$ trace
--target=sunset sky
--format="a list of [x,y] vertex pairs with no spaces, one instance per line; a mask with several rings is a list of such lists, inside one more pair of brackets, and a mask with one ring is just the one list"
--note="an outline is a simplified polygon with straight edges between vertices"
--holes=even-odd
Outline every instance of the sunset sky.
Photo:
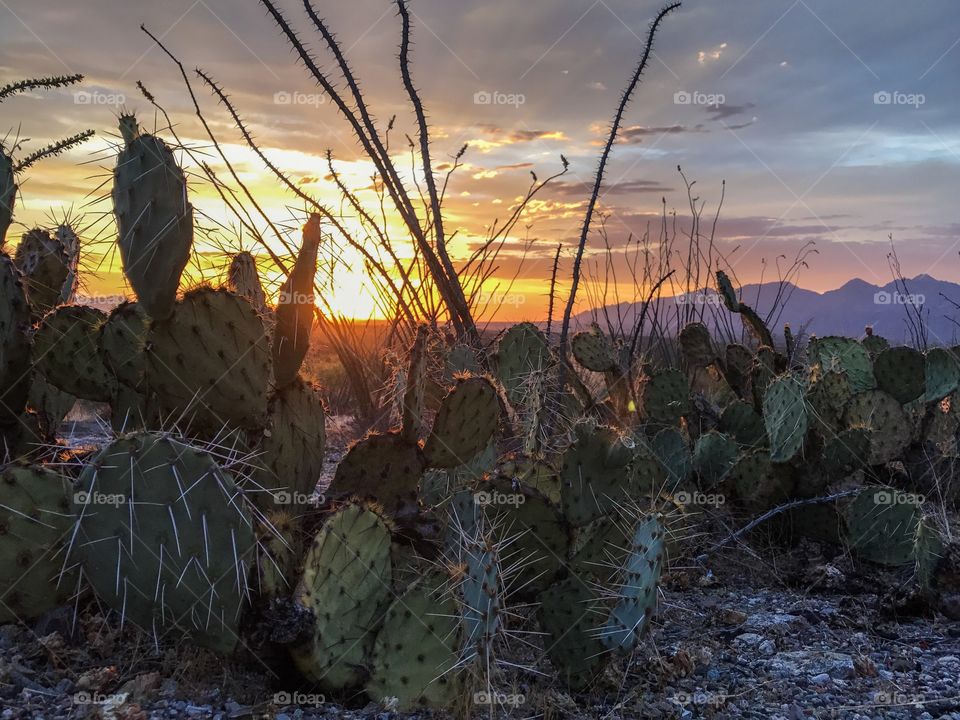
[[[602,200],[610,242],[619,245],[657,220],[662,198],[690,224],[680,165],[712,217],[725,179],[726,193],[717,235],[724,252],[739,246],[734,263],[741,282],[756,280],[763,266],[813,240],[818,250],[799,284],[815,290],[833,289],[854,276],[878,285],[890,281],[886,257],[892,232],[906,274],[960,281],[960,220],[956,196],[960,181],[960,6],[954,0],[833,2],[826,0],[689,0],[665,23],[607,175]],[[559,170],[561,152],[571,161],[571,172],[534,203],[503,258],[500,278],[512,278],[523,237],[535,240],[513,291],[523,300],[504,310],[504,320],[542,315],[550,263],[558,241],[568,268],[598,156],[613,109],[639,55],[646,27],[659,5],[642,0],[492,0],[485,2],[411,0],[415,26],[414,75],[429,112],[438,164],[469,143],[464,167],[454,176],[447,203],[447,225],[460,231],[452,249],[461,256],[475,246],[492,220],[504,217],[530,182],[531,169],[542,178]],[[110,204],[85,207],[114,162],[107,148],[116,141],[116,114],[133,109],[147,129],[155,127],[152,109],[135,88],[140,79],[174,117],[180,137],[200,146],[203,137],[176,68],[138,28],[143,22],[191,68],[205,68],[229,92],[269,156],[309,192],[322,199],[333,199],[322,154],[330,147],[345,177],[361,188],[369,184],[369,168],[343,119],[313,85],[270,19],[256,0],[81,0],[0,0],[0,82],[38,75],[85,73],[82,87],[10,99],[0,106],[0,130],[30,138],[23,151],[88,127],[99,137],[70,155],[46,161],[26,173],[16,220],[26,225],[43,224],[72,207],[94,221]],[[396,146],[414,127],[396,67],[399,19],[387,0],[317,1],[315,5],[338,33],[380,124],[397,113]],[[302,221],[297,202],[267,177],[213,97],[198,83],[200,103],[248,182],[276,218],[293,226]],[[370,312],[358,267],[338,274],[337,310],[354,316]],[[297,0],[279,2],[330,71],[332,67]],[[105,266],[87,288],[100,293],[123,290],[120,276]],[[223,213],[212,191],[197,184],[193,202],[214,218]]]

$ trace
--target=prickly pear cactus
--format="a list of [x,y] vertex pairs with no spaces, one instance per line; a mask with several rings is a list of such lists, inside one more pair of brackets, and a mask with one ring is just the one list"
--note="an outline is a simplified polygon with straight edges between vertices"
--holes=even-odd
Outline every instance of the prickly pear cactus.
[[416,511],[418,485],[425,466],[423,454],[417,445],[408,443],[397,433],[370,434],[352,446],[337,467],[334,478],[328,489],[329,495],[376,500],[390,516],[404,515]]
[[728,383],[741,399],[750,398],[750,382],[754,356],[747,348],[739,344],[729,344],[725,350],[724,369],[724,375]]
[[791,497],[794,487],[794,481],[784,468],[778,468],[772,463],[769,451],[764,449],[757,449],[741,457],[728,474],[728,480],[744,506],[755,512],[762,512],[786,501]]
[[847,428],[862,428],[870,431],[871,445],[868,461],[871,465],[881,464],[897,458],[910,442],[911,436],[911,426],[909,418],[901,405],[892,397],[881,390],[869,390],[853,396],[847,405],[844,414],[844,423]]
[[882,351],[874,360],[874,373],[877,383],[877,387],[892,396],[901,404],[906,404],[920,397],[926,389],[925,360],[924,355],[910,347],[894,347]]
[[153,322],[147,339],[147,386],[156,396],[163,412],[177,418],[193,431],[216,432],[226,424],[245,429],[255,429],[263,426],[267,412],[270,365],[263,322],[249,303],[226,290],[201,288],[186,294],[167,319]]
[[677,425],[682,417],[691,411],[690,392],[686,376],[678,369],[666,369],[649,376],[641,385],[640,396],[642,415],[647,421],[656,424]]
[[500,412],[500,401],[496,390],[487,378],[479,377],[457,378],[456,384],[444,399],[437,413],[431,433],[424,445],[424,455],[429,466],[436,468],[447,468],[456,467],[470,460],[488,444],[497,429]]
[[63,249],[66,259],[68,271],[67,276],[62,287],[59,301],[61,304],[70,303],[74,301],[79,285],[80,239],[70,224],[64,223],[59,225],[55,233],[56,239]]
[[681,331],[679,335],[679,341],[682,354],[688,366],[692,368],[706,367],[714,362],[717,358],[713,348],[711,337],[708,328],[702,323],[688,323]]
[[227,288],[235,294],[248,300],[257,312],[264,316],[268,311],[265,293],[260,280],[255,258],[251,253],[244,251],[233,256],[227,274]]
[[547,588],[540,596],[539,618],[542,629],[546,633],[545,644],[549,658],[557,670],[560,679],[571,689],[578,690],[590,685],[608,663],[610,655],[598,633],[598,618],[597,607],[601,602],[593,584],[575,575],[571,575]]
[[955,354],[950,350],[943,348],[933,348],[927,351],[925,358],[925,387],[924,398],[925,402],[937,402],[948,396],[960,386],[960,362]]
[[425,433],[424,420],[426,406],[425,399],[428,329],[426,325],[419,325],[414,341],[409,351],[406,372],[403,378],[403,392],[401,398],[402,406],[399,411],[401,419],[401,435],[407,443],[414,443]]
[[771,461],[781,463],[790,461],[801,451],[808,428],[808,408],[806,402],[806,388],[804,384],[791,375],[784,375],[773,381],[768,387],[764,397],[763,414],[767,434],[770,440]]
[[673,428],[665,428],[656,434],[649,445],[654,456],[660,464],[666,476],[667,484],[664,490],[671,492],[679,485],[688,479],[693,469],[693,459],[689,444],[687,439],[680,430]]
[[559,505],[561,501],[561,481],[555,468],[544,460],[530,457],[506,456],[497,469],[498,476],[506,479],[515,485],[525,486],[537,490],[549,499],[552,503]]
[[17,191],[17,186],[15,180],[13,160],[7,153],[6,148],[0,143],[0,248],[4,245],[6,233],[12,221]]
[[300,604],[313,612],[314,622],[310,640],[292,651],[293,660],[307,678],[331,690],[340,690],[360,684],[365,677],[364,666],[376,637],[376,628],[389,601],[392,577],[390,530],[378,514],[358,504],[350,504],[331,517],[320,530],[306,556],[302,579],[297,592]]
[[74,567],[65,560],[63,543],[69,536],[72,523],[68,496],[69,482],[60,474],[32,465],[8,465],[0,475],[0,558],[0,623],[28,622],[63,603],[77,590],[78,576]]
[[774,342],[770,332],[762,318],[749,306],[739,300],[730,280],[724,271],[718,270],[716,276],[719,291],[728,310],[741,316],[744,326],[761,346],[774,347]]
[[890,347],[889,342],[884,338],[880,336],[874,335],[872,327],[868,327],[865,337],[861,340],[861,344],[865,347],[872,358],[876,358],[883,351]]
[[846,373],[852,392],[856,393],[876,388],[876,381],[869,352],[857,341],[842,337],[830,336],[810,341],[808,349],[810,361],[820,373],[835,371]]
[[227,655],[237,647],[241,611],[250,603],[249,574],[257,560],[252,514],[242,505],[233,477],[221,468],[210,453],[161,434],[137,433],[115,440],[91,460],[78,480],[73,506],[77,524],[70,558],[81,561],[85,575],[102,601],[150,634],[185,633],[200,644]]
[[578,333],[572,338],[571,347],[575,359],[580,365],[589,370],[597,372],[612,372],[618,369],[617,351],[609,337],[603,333],[597,324],[593,322],[591,331]]
[[496,642],[500,637],[503,629],[505,605],[505,584],[501,569],[500,546],[489,534],[478,533],[475,537],[462,537],[462,558],[465,571],[459,586],[457,595],[460,602],[464,635],[460,661],[464,665],[477,663],[483,672],[493,664]]
[[495,442],[491,442],[468,462],[454,468],[442,469],[426,469],[420,481],[418,496],[421,504],[425,507],[438,506],[456,492],[467,487],[472,487],[486,475],[495,471],[497,463],[497,448]]
[[720,419],[719,430],[735,440],[742,447],[748,449],[765,446],[769,443],[763,418],[756,412],[751,404],[738,400],[727,405],[724,409]]
[[720,484],[725,478],[737,461],[739,450],[737,442],[726,435],[715,431],[711,431],[700,436],[694,446],[693,459],[693,465],[700,479],[700,486],[706,488],[713,488]]
[[0,253],[0,427],[15,425],[27,402],[31,381],[31,350],[28,332],[30,327],[30,313],[20,276],[13,262],[6,254]]
[[496,353],[496,367],[497,375],[506,392],[509,402],[516,407],[523,403],[525,380],[529,374],[544,371],[554,363],[545,336],[533,323],[522,323],[509,328],[499,340]]
[[47,381],[62,390],[84,399],[108,403],[115,394],[117,379],[105,364],[98,345],[100,331],[107,320],[106,314],[95,308],[83,306],[61,306],[44,317],[34,337],[33,360],[35,368],[44,375]]
[[142,389],[146,370],[145,348],[149,325],[149,318],[141,306],[134,302],[124,302],[114,308],[100,329],[99,346],[103,360],[117,378],[119,382],[133,389]]
[[51,384],[41,375],[35,374],[32,381],[28,401],[28,407],[35,412],[39,423],[42,435],[47,438],[54,438],[57,430],[64,419],[76,402],[77,398],[69,393],[60,390]]
[[447,588],[450,579],[438,573],[420,579],[395,600],[388,610],[373,647],[370,663],[370,676],[365,687],[367,694],[376,702],[390,697],[397,699],[397,709],[407,711],[425,707],[451,707],[461,690],[462,676],[456,672],[463,631],[456,602]]
[[563,455],[560,468],[562,506],[564,515],[571,525],[580,527],[610,512],[613,507],[628,498],[631,488],[631,476],[630,463],[633,458],[633,451],[613,428],[601,427],[591,431],[587,425],[577,425],[576,438]]
[[27,297],[31,307],[31,314],[36,322],[63,301],[63,289],[70,275],[69,258],[61,241],[45,230],[37,228],[24,234],[17,248],[14,260],[25,281]]
[[619,568],[614,580],[607,587],[614,603],[606,622],[598,631],[601,641],[607,648],[627,653],[636,649],[656,610],[658,585],[665,555],[664,530],[656,516],[651,516],[639,522],[627,548],[625,566]]
[[282,506],[290,502],[301,503],[313,493],[319,480],[323,464],[326,440],[324,407],[319,392],[308,382],[299,379],[271,394],[269,405],[269,421],[260,434],[256,463],[257,469],[251,482],[257,502],[261,507]]
[[164,141],[153,135],[140,133],[135,116],[125,115],[120,117],[120,128],[124,143],[114,171],[113,203],[119,236],[118,240],[124,272],[140,303],[151,317],[162,320],[172,313],[181,276],[189,258],[193,241],[193,209],[189,202],[186,179],[171,150]]
[[914,497],[909,496],[893,488],[874,486],[865,488],[848,507],[846,513],[848,540],[852,548],[864,559],[885,565],[896,566],[908,564],[914,560],[914,549],[917,527],[923,516],[922,512]]
[[838,478],[845,477],[866,466],[869,458],[871,446],[871,432],[864,428],[851,428],[842,431],[829,440],[824,447],[822,464],[831,477]]
[[843,421],[843,413],[846,406],[853,394],[847,374],[833,370],[821,374],[811,386],[807,394],[807,401],[810,411],[813,429],[817,431],[821,437],[829,439],[842,429]]
[[277,509],[273,508],[264,512],[262,520],[257,527],[258,556],[256,590],[261,600],[279,597],[289,597],[295,588],[297,580],[297,566],[304,556],[303,541],[300,531],[299,517],[300,511],[294,508]]
[[278,386],[282,387],[294,381],[309,349],[312,330],[316,312],[314,290],[314,285],[317,268],[317,257],[321,236],[319,215],[312,215],[303,229],[303,242],[291,273],[281,288],[280,295],[275,314],[276,320],[273,337],[272,352],[275,379]]

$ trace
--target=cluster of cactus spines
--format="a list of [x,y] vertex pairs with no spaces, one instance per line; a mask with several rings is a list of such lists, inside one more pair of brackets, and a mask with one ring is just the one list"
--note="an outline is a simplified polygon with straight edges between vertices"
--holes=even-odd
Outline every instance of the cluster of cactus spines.
[[760,346],[775,347],[772,335],[765,323],[751,307],[740,301],[728,277],[724,271],[718,269],[716,276],[719,291],[725,305],[729,311],[740,315],[745,326]]
[[85,578],[91,583],[99,598],[119,613],[123,621],[131,621],[156,637],[165,632],[181,632],[216,651],[230,653],[238,646],[240,614],[251,601],[249,577],[256,560],[253,518],[232,477],[209,452],[158,433],[136,433],[119,438],[100,451],[82,471],[74,500],[76,524],[71,540],[71,557],[80,560]]
[[99,348],[99,332],[108,319],[105,313],[93,307],[64,305],[48,313],[41,322],[34,337],[33,354],[34,367],[51,383],[62,390],[84,399],[108,403],[115,394],[117,379],[106,365]]
[[170,315],[161,321],[154,318],[147,339],[147,383],[164,413],[184,420],[185,425],[198,432],[217,431],[225,424],[244,429],[262,428],[266,416],[269,392],[270,361],[263,321],[247,301],[223,289],[199,288],[186,294],[174,306]]
[[454,468],[466,462],[482,451],[497,430],[501,410],[499,397],[495,388],[486,377],[457,377],[454,386],[444,399],[437,413],[432,430],[424,445],[424,455],[429,466],[436,468]]
[[395,697],[398,710],[413,710],[424,706],[449,707],[460,694],[463,676],[455,671],[460,659],[463,630],[456,601],[448,589],[449,578],[441,574],[432,574],[418,580],[390,605],[373,647],[370,662],[370,676],[365,686],[367,694],[376,701]]
[[917,528],[922,518],[922,511],[914,499],[893,488],[878,486],[867,486],[846,509],[846,525],[848,542],[858,555],[870,561],[893,566],[905,565],[913,561]]
[[770,443],[771,461],[781,463],[790,461],[802,450],[808,427],[808,408],[806,402],[806,386],[792,375],[787,374],[776,379],[767,388],[763,403],[763,414],[766,430]]
[[124,143],[114,171],[113,202],[119,236],[118,240],[124,272],[140,303],[152,318],[165,319],[173,311],[181,276],[189,258],[193,242],[193,209],[189,202],[186,179],[171,150],[163,140],[151,134],[141,133],[133,115],[123,115],[120,119],[120,129]]
[[261,315],[267,315],[269,311],[267,304],[266,295],[261,283],[254,256],[249,251],[243,251],[234,255],[228,269],[226,286],[233,293],[248,300]]
[[58,473],[38,466],[13,464],[6,466],[0,473],[0,493],[3,499],[0,505],[0,617],[0,623],[29,621],[65,602],[77,589],[78,576],[75,568],[65,563],[63,539],[69,536],[72,523],[68,493],[70,483]]
[[15,425],[26,404],[30,387],[31,364],[30,327],[30,311],[21,279],[12,259],[0,253],[0,428]]
[[892,396],[902,405],[906,404],[920,397],[926,391],[925,356],[915,349],[906,347],[893,347],[882,351],[875,357],[873,365],[877,387]]
[[739,455],[738,443],[725,434],[715,431],[711,431],[700,436],[695,443],[693,454],[693,466],[700,479],[702,486],[709,489],[716,487],[726,478],[731,469],[737,462]]
[[314,214],[310,216],[303,230],[302,245],[289,276],[282,286],[275,314],[272,350],[274,376],[278,388],[294,382],[309,349],[311,333],[316,313],[314,290],[318,251],[321,240],[320,217]]
[[489,533],[480,532],[472,536],[462,536],[461,558],[463,565],[463,573],[456,595],[462,605],[461,613],[464,629],[464,635],[459,662],[463,666],[477,665],[484,670],[491,667],[495,659],[495,646],[502,633],[505,620],[505,580],[501,571],[501,544],[494,541]]
[[365,676],[365,661],[373,647],[376,626],[389,602],[392,578],[391,549],[391,533],[384,519],[374,510],[359,504],[348,504],[327,521],[317,535],[307,553],[297,594],[299,603],[312,612],[314,621],[309,638],[291,653],[304,676],[330,690],[340,690],[361,685]]
[[925,361],[925,379],[924,398],[925,402],[937,402],[948,396],[960,387],[960,362],[953,351],[942,348],[932,348],[926,352]]
[[897,458],[910,442],[909,419],[901,404],[882,390],[869,390],[852,396],[845,409],[844,418],[845,426],[849,428],[863,428],[870,431],[870,448],[869,463],[874,466]]
[[580,527],[610,513],[615,506],[627,498],[631,489],[631,462],[635,453],[615,429],[607,427],[592,429],[585,423],[575,427],[575,439],[562,456],[560,472],[563,514],[573,526]]

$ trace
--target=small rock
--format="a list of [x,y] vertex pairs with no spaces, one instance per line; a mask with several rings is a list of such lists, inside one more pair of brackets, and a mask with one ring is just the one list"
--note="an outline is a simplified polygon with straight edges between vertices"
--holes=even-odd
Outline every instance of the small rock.
[[747,619],[747,614],[741,611],[733,609],[726,609],[722,611],[720,618],[721,622],[727,625],[742,625]]
[[764,640],[763,636],[755,633],[745,633],[736,637],[733,641],[734,647],[749,648],[757,646]]
[[831,676],[826,673],[821,673],[810,678],[811,683],[818,685],[823,685],[831,682]]

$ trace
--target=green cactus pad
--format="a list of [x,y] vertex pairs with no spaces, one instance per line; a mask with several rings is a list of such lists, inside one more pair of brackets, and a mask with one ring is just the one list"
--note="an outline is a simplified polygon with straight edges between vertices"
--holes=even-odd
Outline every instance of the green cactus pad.
[[739,312],[740,301],[734,288],[729,278],[725,272],[717,270],[716,275],[718,290],[728,311],[733,312]]
[[282,387],[291,383],[296,379],[309,348],[316,311],[314,289],[318,252],[321,236],[318,227],[315,232],[304,232],[302,245],[289,276],[282,286],[275,312],[275,324],[273,334],[272,352],[274,375],[277,386]]
[[500,412],[500,401],[496,390],[487,378],[479,377],[457,378],[457,383],[444,399],[434,421],[433,429],[424,446],[424,453],[428,466],[436,468],[447,468],[456,467],[470,460],[488,444],[497,429]]
[[851,428],[842,431],[827,442],[823,451],[823,465],[833,477],[844,477],[865,466],[869,458],[871,446],[871,432],[864,428]]
[[73,522],[68,498],[69,482],[59,474],[37,466],[9,465],[0,474],[0,617],[0,623],[28,622],[63,603],[77,590],[77,570],[64,558],[64,545],[69,539]]
[[503,630],[505,603],[505,587],[498,544],[490,536],[478,535],[473,537],[462,537],[462,558],[465,572],[461,581],[458,594],[461,604],[461,614],[464,636],[460,662],[464,664],[479,663],[481,668],[487,668],[493,660],[495,645]]
[[532,323],[522,323],[509,328],[500,338],[496,353],[496,365],[497,375],[506,392],[509,402],[516,407],[523,402],[525,380],[530,373],[543,371],[554,363],[546,338],[541,331]]
[[[417,329],[416,337],[409,351],[406,372],[402,377],[403,391],[399,414],[401,418],[401,434],[406,442],[415,443],[426,431],[424,422],[426,373],[428,357],[427,352],[428,330],[427,325],[420,325]],[[400,384],[401,377],[397,376],[398,384]]]
[[475,350],[468,345],[462,344],[456,344],[445,354],[444,361],[444,365],[445,371],[444,378],[448,385],[453,382],[454,376],[463,373],[481,374],[482,369]]
[[930,518],[923,517],[918,522],[914,538],[914,546],[913,553],[917,579],[923,589],[930,589],[937,566],[944,554],[943,543],[939,533]]
[[258,450],[257,467],[252,484],[258,503],[262,507],[282,505],[287,501],[297,503],[313,494],[320,478],[324,457],[326,441],[324,408],[319,392],[308,382],[298,380],[274,392],[269,403],[269,420],[256,445]]
[[25,281],[27,296],[34,320],[38,320],[59,304],[69,299],[63,297],[63,288],[70,275],[69,259],[65,249],[59,239],[45,230],[37,228],[24,234],[16,250],[14,260]]
[[667,483],[665,489],[669,492],[688,479],[693,469],[693,458],[688,440],[680,430],[673,428],[665,428],[656,434],[650,444],[650,448],[666,476]]
[[750,389],[750,380],[754,357],[750,350],[739,344],[729,344],[725,350],[724,375],[728,383],[741,398],[748,398]]
[[615,580],[608,586],[613,597],[613,605],[606,623],[597,631],[601,641],[607,648],[629,653],[636,649],[656,610],[658,585],[665,555],[665,533],[657,517],[651,516],[638,523],[627,548],[625,565],[617,572]]
[[76,397],[59,389],[47,382],[43,376],[38,374],[33,376],[28,401],[28,407],[36,413],[43,436],[54,439],[58,428],[77,401]]
[[420,481],[418,494],[421,504],[426,507],[431,507],[439,505],[445,500],[458,491],[467,487],[472,487],[488,473],[492,473],[496,469],[497,459],[497,450],[495,442],[490,442],[485,448],[468,462],[458,467],[446,469],[426,469]]
[[716,359],[709,330],[703,323],[688,323],[681,331],[679,335],[679,341],[682,354],[688,366],[692,368],[705,367],[713,363]]
[[152,135],[138,133],[136,119],[125,115],[120,121],[125,144],[119,155],[114,173],[113,202],[119,237],[118,241],[124,272],[140,303],[151,317],[162,320],[172,312],[181,276],[189,258],[193,241],[193,209],[189,202],[186,179],[171,150],[161,139]]
[[943,399],[955,391],[960,385],[960,363],[953,351],[942,348],[933,348],[927,351],[925,359],[925,389],[924,398],[925,402],[935,402]]
[[184,632],[198,643],[227,655],[237,647],[241,611],[250,603],[248,577],[256,561],[256,545],[251,514],[243,504],[233,478],[207,452],[160,434],[138,433],[114,441],[93,458],[79,478],[74,504],[77,526],[72,552],[82,562],[84,574],[102,601],[149,633]]
[[906,404],[920,397],[926,389],[925,366],[925,358],[920,352],[908,347],[894,347],[882,351],[874,360],[874,373],[878,388],[892,396],[901,404]]
[[618,369],[617,351],[609,337],[600,330],[599,326],[594,324],[592,331],[577,333],[573,338],[571,344],[572,353],[577,362],[586,369],[597,372],[612,372]]
[[181,420],[193,431],[217,431],[226,424],[245,429],[262,428],[267,412],[270,365],[263,321],[249,303],[225,290],[201,288],[186,294],[166,320],[152,322],[147,345],[147,383],[150,391],[156,395],[162,412]]
[[462,677],[454,671],[459,657],[458,651],[462,642],[462,631],[457,604],[450,593],[444,591],[449,579],[441,575],[430,575],[417,582],[393,602],[386,614],[383,625],[376,638],[370,661],[370,677],[366,684],[366,693],[376,702],[395,697],[397,710],[410,711],[425,707],[451,707],[462,690]]
[[575,527],[583,526],[604,515],[630,495],[632,475],[630,465],[634,454],[613,428],[600,427],[592,432],[581,424],[577,429],[576,438],[563,454],[560,472],[562,509],[567,521]]
[[389,602],[392,578],[390,532],[379,514],[352,503],[339,511],[324,524],[307,553],[301,582],[297,592],[300,604],[313,611],[314,623],[310,641],[294,649],[291,654],[297,666],[307,678],[330,690],[339,690],[359,685],[366,675],[365,664],[372,649],[381,615]]
[[556,470],[546,461],[529,457],[508,456],[504,458],[497,470],[497,475],[517,485],[521,485],[534,489],[541,493],[553,503],[559,505],[561,501],[561,481]]
[[142,389],[146,370],[145,344],[149,328],[149,317],[138,303],[124,302],[114,308],[100,330],[99,347],[103,360],[120,382],[134,389]]
[[918,524],[922,517],[922,512],[914,498],[892,488],[873,486],[864,489],[849,506],[846,513],[848,540],[852,548],[863,558],[884,565],[899,566],[914,562],[914,544]]
[[680,419],[691,411],[690,392],[686,376],[678,369],[667,369],[656,373],[645,379],[641,386],[640,397],[643,417],[648,421],[656,424],[675,425],[679,423]]
[[884,338],[880,336],[869,334],[860,342],[865,347],[872,358],[876,358],[883,351],[890,347],[889,342]]
[[807,403],[809,407],[809,415],[814,429],[824,438],[828,439],[834,436],[842,427],[844,410],[853,394],[848,376],[843,372],[829,371],[822,374],[811,386],[807,394]]
[[546,635],[544,642],[549,657],[560,680],[573,690],[582,690],[593,682],[608,663],[610,654],[598,636],[597,629],[603,618],[599,607],[600,599],[590,583],[572,574],[564,580],[549,587],[540,596],[539,618],[541,626]]
[[858,341],[843,337],[830,336],[811,341],[808,352],[812,364],[817,364],[822,374],[833,370],[846,373],[849,380],[852,392],[857,393],[875,388],[876,382],[869,352]]
[[736,440],[741,447],[748,449],[765,446],[768,442],[764,420],[749,403],[737,400],[725,407],[721,416],[719,426],[720,431]]
[[794,481],[784,470],[775,468],[771,460],[769,451],[759,448],[741,457],[728,474],[728,479],[744,506],[754,512],[763,512],[789,499],[794,488]]
[[0,427],[15,425],[27,402],[31,381],[31,353],[29,332],[30,324],[30,312],[20,275],[11,259],[0,251]]
[[13,160],[4,147],[0,146],[0,249],[4,246],[6,234],[12,220],[17,192],[17,186],[15,180]]
[[739,450],[737,442],[726,435],[715,431],[711,431],[699,437],[695,445],[693,455],[693,462],[694,468],[701,480],[700,485],[705,488],[713,488],[722,482],[735,464],[738,458]]
[[853,396],[848,403],[844,413],[844,423],[847,428],[863,428],[871,432],[871,446],[869,461],[871,465],[881,464],[897,458],[910,443],[911,435],[911,423],[909,417],[900,404],[891,396],[880,390],[870,390]]
[[598,519],[578,530],[571,548],[572,559],[570,563],[570,570],[583,579],[590,579],[598,583],[608,581],[611,574],[611,568],[618,568],[624,565],[633,530],[618,512]]
[[159,420],[156,416],[155,409],[144,394],[122,383],[118,383],[115,394],[110,401],[111,414],[110,418],[113,431],[121,434],[159,426]]
[[105,364],[99,350],[98,342],[100,330],[108,318],[102,311],[87,306],[61,306],[44,317],[34,338],[33,359],[36,368],[48,381],[59,389],[84,399],[101,402],[109,402],[116,390],[117,379]]
[[806,386],[791,375],[784,375],[774,380],[768,387],[764,397],[763,408],[764,423],[770,442],[771,462],[787,462],[796,456],[802,449],[808,426],[808,410],[805,397]]
[[334,478],[328,489],[329,494],[336,496],[352,496],[376,500],[389,515],[405,514],[417,509],[417,488],[425,466],[423,455],[418,447],[405,442],[397,433],[370,434],[352,446],[337,467]]

